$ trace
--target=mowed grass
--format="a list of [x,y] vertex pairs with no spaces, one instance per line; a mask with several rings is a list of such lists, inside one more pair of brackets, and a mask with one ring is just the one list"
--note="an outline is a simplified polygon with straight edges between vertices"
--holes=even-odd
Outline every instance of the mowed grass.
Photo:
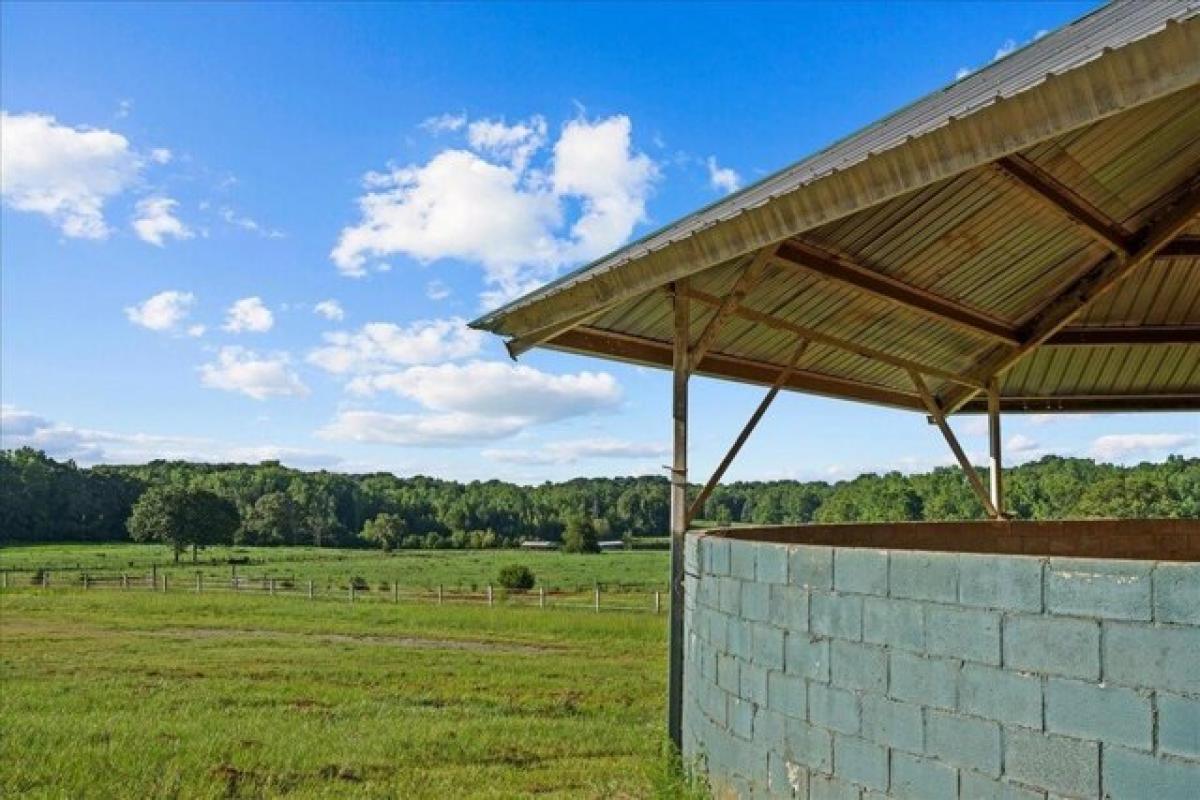
[[660,758],[664,712],[666,616],[525,608],[336,602],[250,595],[20,589],[0,593],[0,795],[7,797],[431,797],[648,797],[668,787]]
[[250,561],[236,567],[237,576],[254,581],[276,577],[304,583],[312,579],[318,588],[344,587],[352,577],[362,577],[374,589],[384,583],[426,589],[442,585],[448,590],[476,591],[495,581],[500,569],[509,564],[525,564],[534,571],[539,584],[549,591],[578,591],[598,584],[610,590],[648,592],[667,588],[669,555],[666,551],[616,551],[590,555],[514,550],[404,550],[385,553],[377,551],[306,547],[215,547],[200,551],[199,563],[193,566],[187,553],[175,567],[170,550],[162,545],[123,543],[104,544],[55,544],[0,547],[0,570],[16,571],[13,582],[28,581],[29,573],[42,567],[63,580],[76,581],[84,571],[96,577],[143,576],[156,564],[177,582],[193,580],[199,571],[207,582],[229,581],[234,571],[229,559]]

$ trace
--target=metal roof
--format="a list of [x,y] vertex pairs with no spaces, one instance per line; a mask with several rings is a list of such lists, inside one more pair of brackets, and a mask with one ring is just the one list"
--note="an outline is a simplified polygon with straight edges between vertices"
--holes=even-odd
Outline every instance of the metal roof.
[[[689,296],[694,335],[722,317],[697,372],[755,383],[772,384],[800,337],[811,343],[785,388],[922,410],[909,371],[925,375],[944,409],[973,408],[975,388],[997,375],[1007,409],[1200,408],[1200,226],[1193,222],[1200,199],[1200,0],[1152,3],[1113,3],[782,171],[483,317],[472,325],[514,337],[514,351],[537,345],[662,366],[671,364],[672,286]],[[736,304],[726,298],[738,287],[748,289]]]

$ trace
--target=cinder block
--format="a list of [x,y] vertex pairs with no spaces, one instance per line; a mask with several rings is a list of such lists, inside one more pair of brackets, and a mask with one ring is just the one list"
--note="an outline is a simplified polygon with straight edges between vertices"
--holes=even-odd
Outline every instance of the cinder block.
[[925,634],[924,605],[918,602],[888,598],[866,597],[863,602],[863,639],[867,642],[920,652],[925,649]]
[[1100,629],[1098,623],[1090,620],[1067,619],[1045,616],[1022,616],[1007,617],[1004,623],[1004,663],[1006,667],[1061,676],[1098,680],[1100,676]]
[[805,681],[801,678],[783,673],[771,671],[767,677],[767,705],[772,709],[791,718],[802,719],[806,718],[807,710]]
[[785,738],[785,732],[786,720],[784,716],[760,705],[755,710],[753,721],[753,740],[762,752],[769,748],[781,746]]
[[887,574],[888,552],[884,550],[842,547],[834,550],[834,588],[841,592],[851,592],[883,596],[887,595]]
[[996,777],[1001,773],[1001,737],[999,724],[994,722],[931,709],[926,716],[926,752],[954,765],[974,769]]
[[711,645],[715,650],[722,651],[728,651],[728,625],[729,617],[725,614],[716,611],[712,611],[707,615],[708,627],[708,639]]
[[859,788],[852,784],[839,779],[822,775],[811,775],[809,782],[809,800],[860,800],[861,792]]
[[738,540],[730,540],[730,574],[737,579],[744,581],[756,581],[756,557],[758,549],[758,544],[752,541]]
[[886,748],[860,738],[834,735],[834,762],[837,776],[865,787],[886,791],[888,784],[888,757]]
[[723,577],[718,579],[718,607],[720,611],[735,616],[740,616],[741,582],[731,577]]
[[809,595],[807,590],[798,587],[787,585],[770,585],[769,589],[770,595],[770,618],[773,623],[790,631],[807,631],[809,627]]
[[738,697],[730,696],[727,701],[728,730],[735,736],[748,741],[752,739],[753,733],[753,723],[754,707],[752,703]]
[[911,752],[922,752],[924,748],[923,726],[922,715],[920,706],[892,700],[872,694],[865,694],[861,700],[861,727],[863,736],[875,742]]
[[1046,730],[1053,732],[1148,750],[1152,748],[1152,711],[1149,697],[1131,689],[1058,679],[1050,679],[1045,686]]
[[722,728],[727,724],[727,700],[728,694],[715,684],[706,684],[701,688],[700,705],[705,715]]
[[926,609],[926,647],[929,654],[947,656],[994,665],[1000,664],[1000,615],[992,611],[930,605]]
[[738,617],[730,617],[727,630],[728,642],[728,653],[737,657],[742,660],[747,661],[751,659],[753,654],[753,633],[752,624],[745,621]]
[[1159,622],[1195,625],[1200,626],[1200,563],[1158,563],[1153,572],[1154,591],[1154,619]]
[[973,554],[960,554],[959,558],[959,600],[964,605],[984,607],[1005,610],[1038,612],[1042,610],[1043,571],[1044,560],[1032,557]]
[[1055,559],[1050,560],[1046,575],[1046,608],[1048,613],[1147,621],[1151,620],[1151,563],[1129,560]]
[[753,637],[753,654],[751,660],[760,665],[769,669],[780,670],[784,669],[785,662],[784,641],[784,630],[763,623],[752,623]]
[[812,589],[829,591],[832,587],[833,550],[829,547],[809,545],[798,545],[790,548],[789,557],[789,579],[792,584]]
[[889,561],[889,594],[894,597],[945,602],[957,601],[958,579],[957,556],[949,553],[910,551],[892,551]]
[[1079,797],[1095,797],[1099,795],[1099,743],[1089,742],[1014,728],[1005,730],[1005,775],[1017,781],[1064,795]]
[[1157,800],[1195,800],[1200,782],[1200,763],[1161,758],[1117,747],[1104,748],[1104,784],[1106,800],[1143,800],[1150,798]]
[[881,694],[886,691],[887,675],[887,664],[886,651],[880,647],[835,639],[830,644],[830,682],[834,685],[846,688],[862,690]]
[[812,772],[830,773],[832,769],[832,734],[827,730],[809,724],[801,720],[786,719],[785,732],[786,756],[791,760],[804,766]]
[[782,545],[761,542],[755,544],[756,550],[756,580],[761,583],[774,584],[784,584],[788,582],[788,551],[786,546]]
[[739,689],[738,694],[741,698],[749,700],[759,705],[766,705],[768,700],[767,691],[767,670],[760,665],[752,663],[742,663],[739,667]]
[[684,548],[684,567],[685,573],[695,575],[701,573],[700,542],[702,536],[695,534],[685,535]]
[[715,575],[727,577],[730,573],[730,540],[715,536],[705,536],[705,540],[708,560],[708,571]]
[[900,800],[955,800],[958,796],[958,780],[957,771],[951,767],[933,760],[910,755],[895,750],[891,751],[891,796]]
[[810,629],[817,634],[855,641],[862,640],[862,608],[863,598],[857,595],[839,594],[832,594],[821,592],[812,592],[810,599]]
[[1167,691],[1188,694],[1200,694],[1200,627],[1155,626],[1135,624],[1105,623],[1104,652],[1104,670],[1105,680],[1128,686],[1152,687]]
[[800,632],[789,632],[786,638],[785,659],[785,668],[787,673],[817,681],[829,682],[829,640]]
[[964,800],[1044,800],[1045,796],[1044,792],[1036,791],[1015,785],[1002,780],[998,780],[964,769],[960,774],[960,797]]
[[1179,756],[1200,760],[1200,700],[1159,692],[1157,696],[1157,702],[1159,726],[1159,747],[1164,752]]
[[801,765],[789,760],[778,752],[773,750],[768,752],[768,786],[769,796],[773,798],[808,798],[808,771]]
[[770,609],[770,585],[756,582],[742,582],[740,599],[741,615],[744,619],[762,622],[766,622],[771,618]]
[[894,698],[930,707],[952,709],[956,707],[959,663],[950,659],[928,658],[902,652],[891,652],[890,657],[890,680],[889,695]]
[[851,692],[817,683],[810,683],[808,687],[808,705],[809,719],[814,725],[846,734],[858,734],[860,727],[860,722],[858,698]]
[[1040,680],[1035,676],[1029,676],[989,667],[967,664],[963,668],[960,678],[959,709],[969,714],[1038,729],[1042,728],[1042,689]]
[[718,654],[716,668],[717,679],[716,684],[723,690],[731,694],[737,694],[740,690],[740,668],[738,660],[734,656],[723,654]]

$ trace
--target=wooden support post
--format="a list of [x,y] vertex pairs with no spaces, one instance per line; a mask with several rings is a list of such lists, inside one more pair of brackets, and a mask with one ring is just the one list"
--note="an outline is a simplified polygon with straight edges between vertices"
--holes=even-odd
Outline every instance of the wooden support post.
[[667,723],[670,740],[678,750],[682,748],[684,613],[684,550],[687,525],[687,485],[688,393],[690,329],[690,312],[685,280],[675,283],[672,364],[673,374],[672,389],[673,453],[670,481],[670,606]]
[[1002,442],[1000,412],[1000,401],[998,381],[994,378],[988,382],[987,398],[989,455],[989,489],[991,503],[998,517],[1005,517],[1005,508],[1003,492],[1002,459]]
[[49,570],[45,570],[42,574],[42,588],[45,589],[49,587],[50,578],[50,574]]
[[0,588],[7,589],[8,587],[8,570],[3,570],[0,574],[0,581],[2,581],[2,585],[0,585]]
[[355,586],[353,580],[350,583],[348,593],[349,597],[349,601],[353,603],[355,599]]
[[273,577],[269,579],[269,594],[273,597],[275,593],[276,581]]
[[83,573],[82,578],[82,586],[83,590],[87,590],[89,586],[89,581],[87,573]]
[[688,509],[686,520],[687,525],[703,510],[704,504],[744,445],[777,395],[794,370],[797,363],[807,347],[807,341],[802,340],[798,344],[788,365],[780,372],[778,377],[743,428],[711,477]]
[[970,462],[949,425],[943,411],[938,405],[923,379],[918,373],[910,371],[910,377],[922,399],[930,415],[942,434],[976,494],[990,517],[998,518],[997,512],[988,493],[973,466]]
[[163,573],[162,578],[162,592],[166,593],[168,590],[168,577],[166,573]]

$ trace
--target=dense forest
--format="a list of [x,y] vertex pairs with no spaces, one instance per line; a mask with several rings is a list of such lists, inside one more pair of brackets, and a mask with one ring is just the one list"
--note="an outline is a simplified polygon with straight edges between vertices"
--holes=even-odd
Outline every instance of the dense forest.
[[[561,539],[566,521],[581,514],[592,519],[600,538],[663,536],[668,524],[668,486],[665,477],[577,479],[528,487],[497,481],[462,483],[419,476],[403,478],[387,473],[353,475],[329,472],[304,472],[267,461],[256,465],[156,461],[144,465],[79,467],[28,448],[0,452],[0,542],[128,539],[127,522],[133,504],[149,487],[176,487],[209,491],[231,502],[238,513],[237,541],[249,544],[312,544],[324,546],[364,546],[363,526],[380,514],[396,515],[404,533],[398,538],[402,547],[482,547],[512,545],[526,538]],[[790,481],[738,482],[719,487],[707,502],[704,517],[720,522],[775,523],[966,519],[981,518],[982,511],[958,468],[941,468],[925,474],[867,474],[839,483]],[[1109,517],[1200,517],[1200,459],[1173,456],[1164,462],[1125,467],[1050,456],[1005,471],[1009,511],[1021,519]]]

